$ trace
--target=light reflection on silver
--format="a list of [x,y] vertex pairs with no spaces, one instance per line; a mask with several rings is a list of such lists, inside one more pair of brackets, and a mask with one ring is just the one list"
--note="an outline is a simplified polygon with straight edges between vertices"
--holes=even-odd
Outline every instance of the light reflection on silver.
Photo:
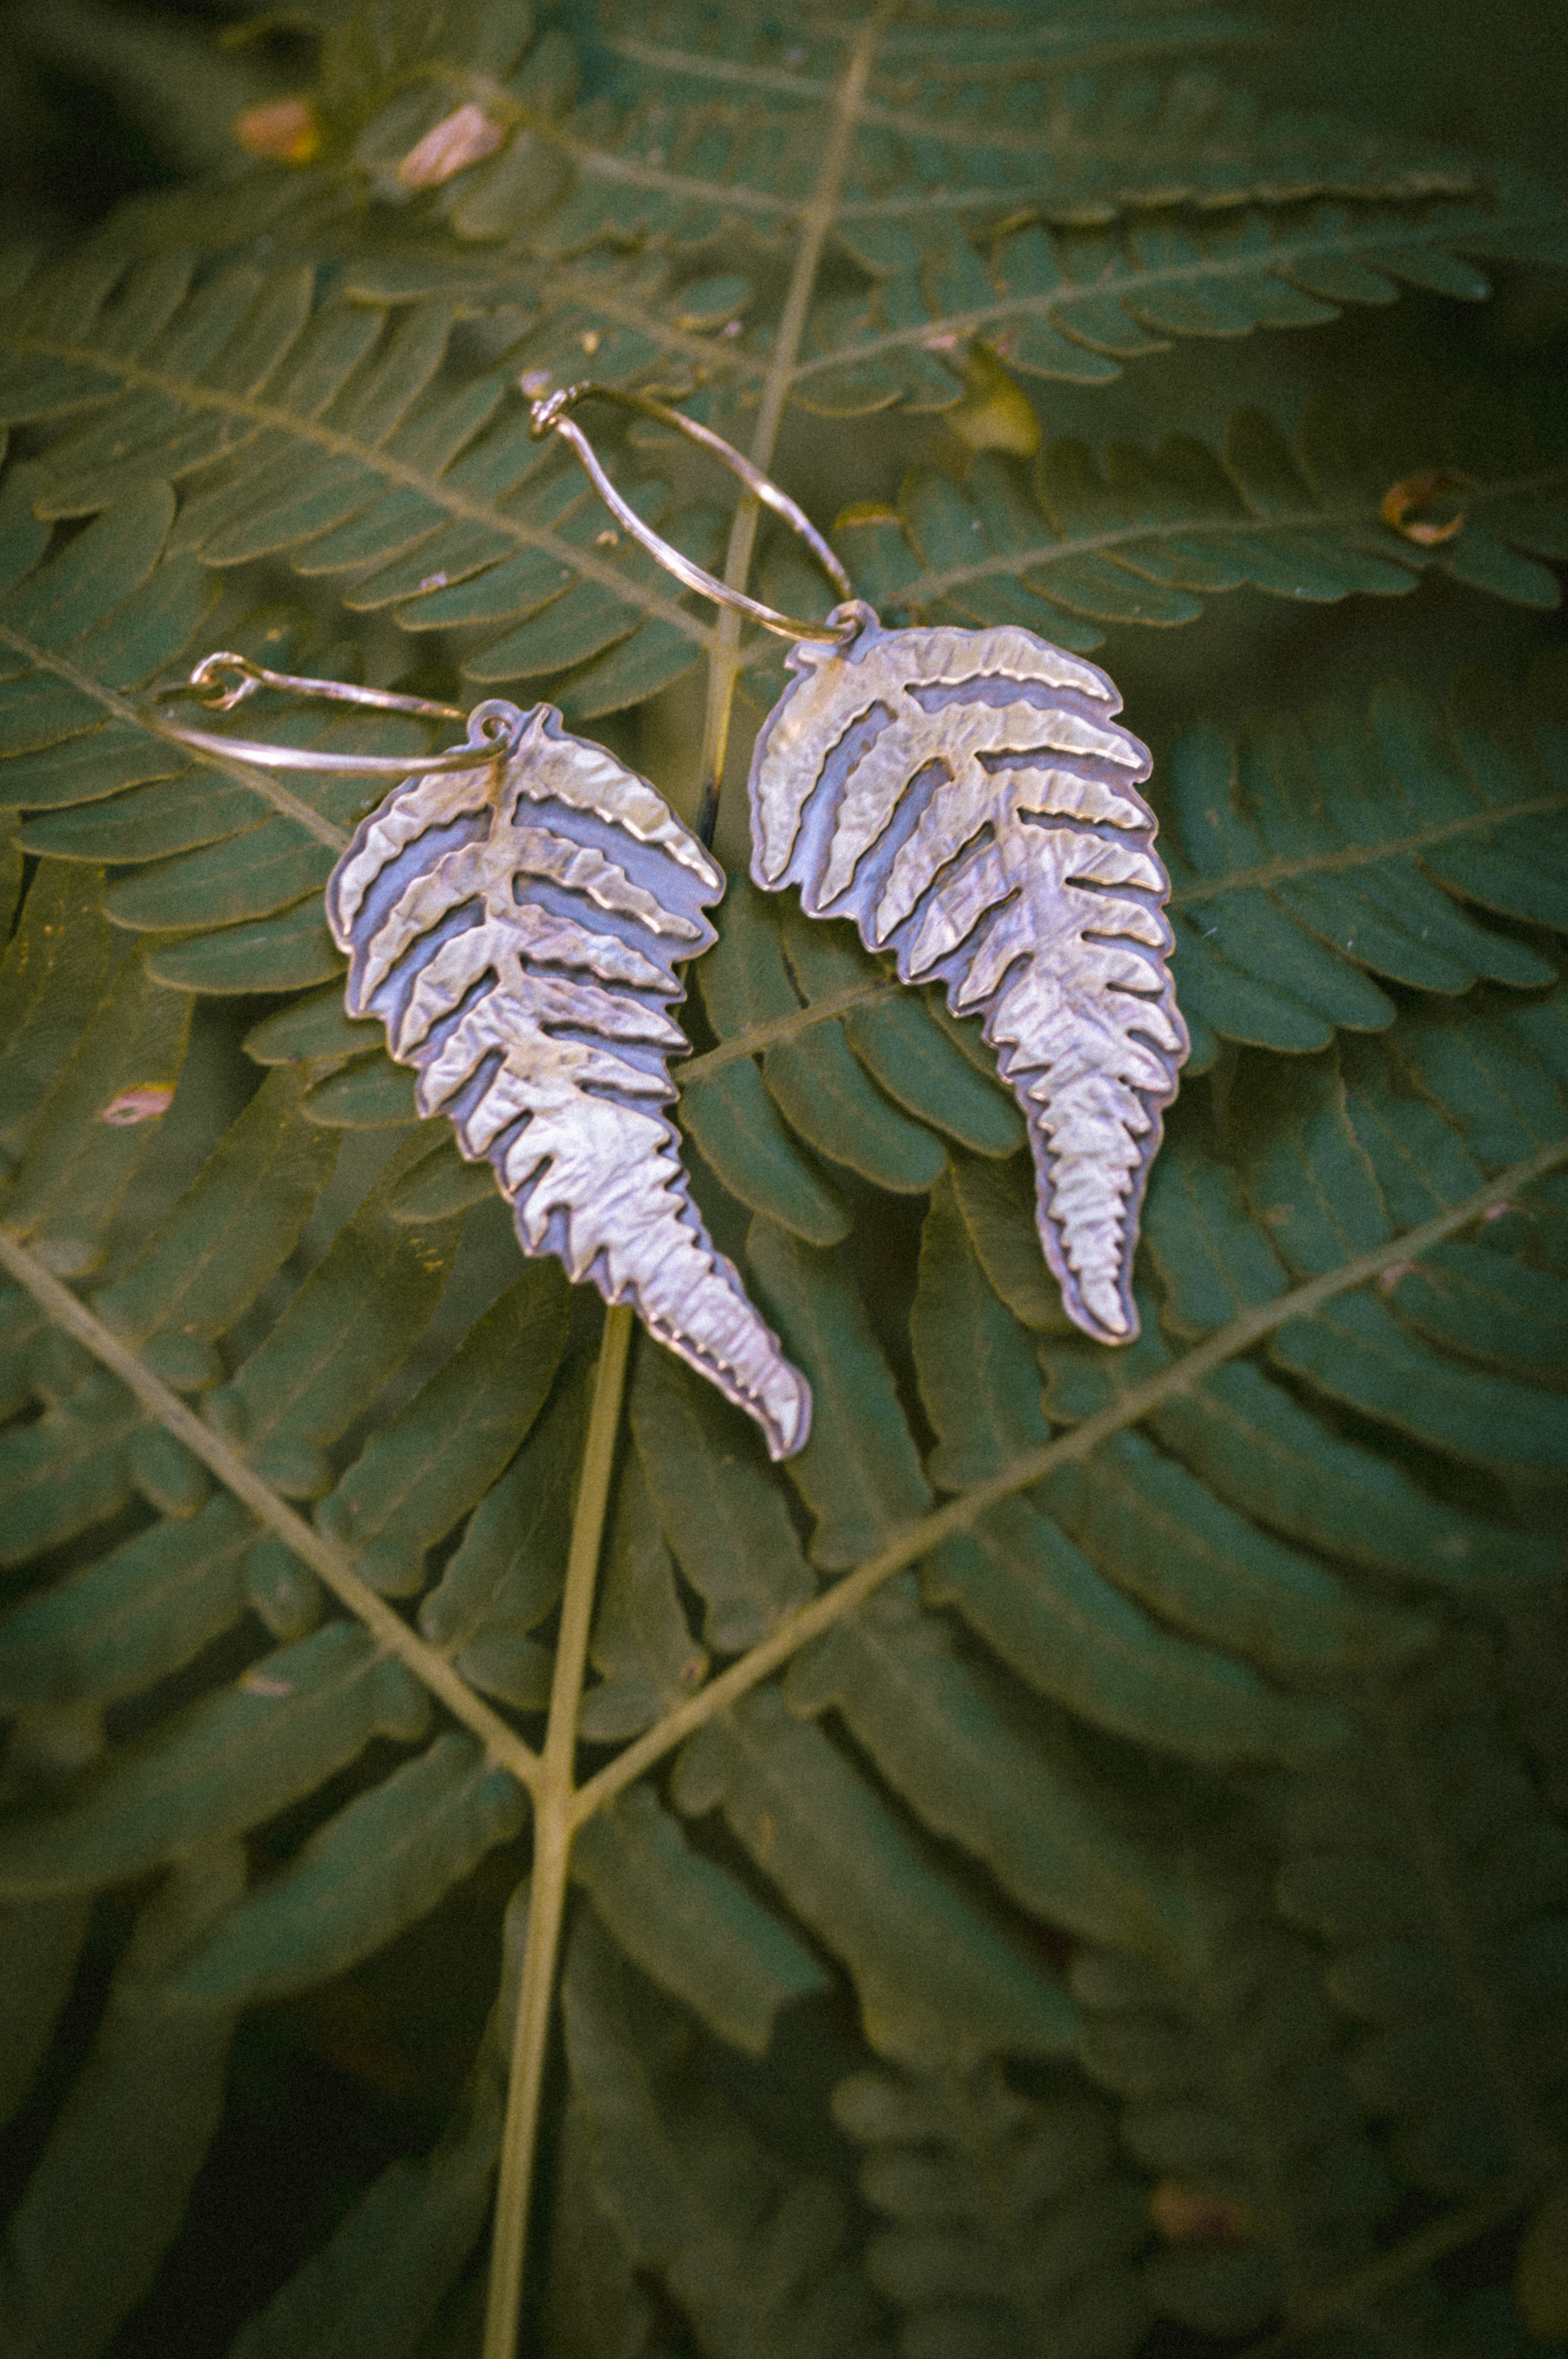
[[884,630],[870,607],[852,601],[828,619],[859,625],[842,647],[806,642],[787,658],[796,676],[760,733],[751,774],[754,880],[772,891],[797,883],[809,915],[853,918],[868,948],[894,951],[903,981],[943,981],[955,1014],[979,1013],[1027,1122],[1036,1167],[1039,1233],[1070,1318],[1102,1343],[1130,1343],[1139,1331],[1130,1275],[1144,1186],[1189,1044],[1166,962],[1173,940],[1162,909],[1170,884],[1153,848],[1155,818],[1136,788],[1152,767],[1147,749],[1113,721],[1121,700],[1106,673],[1020,628]]
[[689,1046],[667,1010],[685,996],[673,965],[700,954],[717,939],[704,911],[723,896],[724,874],[651,787],[601,749],[566,734],[555,709],[489,708],[510,715],[511,757],[406,779],[361,826],[328,883],[326,910],[336,941],[352,959],[346,1002],[350,1014],[381,1016],[394,1057],[418,1069],[419,1111],[449,1114],[465,1158],[492,1160],[526,1253],[557,1255],[575,1281],[589,1277],[610,1302],[630,1302],[652,1332],[759,1421],[774,1459],[799,1450],[810,1431],[811,1391],[747,1297],[737,1270],[713,1245],[692,1202],[676,1135],[663,1109],[674,1097],[666,1060]]

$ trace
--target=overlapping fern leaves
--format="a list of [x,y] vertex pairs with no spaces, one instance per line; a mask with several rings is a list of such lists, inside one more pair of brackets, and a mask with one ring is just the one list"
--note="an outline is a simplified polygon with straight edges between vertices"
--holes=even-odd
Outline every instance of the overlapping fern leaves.
[[[1561,2180],[1568,2124],[1568,1854],[1517,1650],[1561,1608],[1568,1310],[1568,1004],[1560,983],[1568,752],[1561,666],[1329,695],[1305,680],[1239,723],[1190,695],[1154,779],[1195,1056],[1147,1203],[1140,1344],[1118,1356],[1069,1333],[1041,1263],[1020,1124],[983,1046],[836,930],[730,882],[677,1110],[705,1218],[816,1390],[814,1440],[783,1472],[710,1389],[643,1343],[622,1397],[598,1301],[514,1254],[492,1194],[343,1004],[319,896],[365,788],[182,747],[148,695],[212,645],[343,678],[438,673],[590,715],[629,713],[708,658],[722,705],[734,650],[604,519],[518,392],[581,375],[672,389],[768,457],[781,413],[944,412],[987,370],[1090,386],[1174,340],[1309,323],[1408,284],[1474,299],[1479,257],[1555,259],[1567,234],[1552,197],[1324,119],[1271,118],[1189,59],[1249,33],[1208,10],[897,10],[783,25],[734,9],[373,5],[322,8],[316,162],[136,201],[75,254],[8,263],[0,343],[0,785],[14,919],[0,980],[0,1709],[13,1717],[0,1824],[0,2096],[24,2107],[105,1892],[135,1908],[81,2072],[20,2115],[27,2168],[0,2268],[5,2351],[93,2359],[153,2288],[217,2131],[234,2023],[353,1974],[494,1859],[513,1897],[495,2010],[436,2144],[376,2178],[237,2330],[235,2358],[504,2359],[529,2219],[523,2347],[556,2354],[1060,2359],[1160,2351],[1166,2328],[1347,2352],[1519,2352],[1521,2323],[1501,2282],[1465,2299],[1443,2257]],[[942,444],[837,538],[884,618],[1023,625],[1107,658],[1243,584],[1294,601],[1399,598],[1439,568],[1465,596],[1544,613],[1567,542],[1568,437],[1552,393],[1519,385],[1364,408],[1314,391],[1292,442],[1256,408],[1206,442],[1165,438],[1152,389],[1145,446]],[[612,462],[639,508],[712,563],[722,527],[659,442],[624,441]],[[398,160],[460,103],[505,135],[487,160],[409,200]],[[405,720],[320,718],[258,699],[249,733],[396,754],[425,743]],[[1463,524],[1421,544],[1383,520],[1390,485],[1445,469]],[[544,2088],[543,2158],[531,2211],[517,2091]],[[738,651],[748,701],[778,677],[762,647]],[[488,2325],[482,2247],[502,2156]]]

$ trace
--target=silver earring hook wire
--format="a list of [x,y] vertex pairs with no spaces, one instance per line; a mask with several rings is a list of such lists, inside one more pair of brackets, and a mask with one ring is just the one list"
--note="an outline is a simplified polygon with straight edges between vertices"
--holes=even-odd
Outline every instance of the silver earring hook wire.
[[561,389],[532,403],[530,430],[536,440],[554,431],[569,442],[604,504],[629,535],[686,587],[789,640],[848,641],[860,629],[860,620],[808,622],[787,616],[719,581],[656,535],[624,500],[605,472],[585,434],[568,414],[578,404],[593,397],[645,416],[676,430],[714,456],[803,540],[845,602],[854,599],[853,585],[836,554],[795,503],[739,451],[712,430],[650,396],[586,381]]
[[[300,697],[468,724],[468,742],[437,755],[416,756],[379,756],[274,745],[187,727],[158,715],[164,730],[195,749],[244,761],[264,768],[391,778],[450,772],[473,767],[478,757],[508,756],[514,748],[524,716],[504,700],[488,700],[469,712],[432,701],[345,683],[274,671],[232,651],[215,651],[200,660],[186,681],[163,694],[191,698],[211,711],[229,712],[264,687]],[[222,685],[224,674],[232,675],[228,686]]]
[[[451,772],[473,766],[476,756],[506,756],[514,749],[524,716],[505,700],[491,700],[468,712],[433,701],[270,669],[236,652],[220,650],[202,658],[185,682],[162,693],[193,699],[211,711],[228,712],[264,687],[287,694],[427,719],[468,723],[467,744],[424,756],[379,756],[274,745],[185,726],[159,713],[162,729],[194,749],[273,769],[392,778]],[[588,398],[600,399],[665,424],[708,451],[801,538],[845,602],[853,600],[853,585],[835,552],[794,500],[719,435],[651,396],[584,381],[531,404],[530,432],[537,440],[555,431],[569,442],[606,507],[631,537],[681,584],[786,639],[846,642],[860,629],[860,617],[809,622],[786,615],[718,580],[654,532],[623,499],[568,411]]]

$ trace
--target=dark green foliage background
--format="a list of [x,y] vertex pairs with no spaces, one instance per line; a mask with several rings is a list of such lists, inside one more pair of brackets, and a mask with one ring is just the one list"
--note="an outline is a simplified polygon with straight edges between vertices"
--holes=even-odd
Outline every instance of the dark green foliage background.
[[[912,4],[880,30],[847,202],[833,211],[773,462],[887,617],[1024,623],[1106,663],[1150,744],[1195,1057],[1150,1193],[1138,1346],[1108,1354],[1067,1330],[1039,1259],[1018,1121],[970,1027],[744,881],[750,740],[784,676],[770,645],[743,651],[717,846],[734,881],[693,992],[678,1117],[707,1217],[816,1386],[816,1438],[789,1470],[673,1359],[635,1346],[580,1731],[586,1777],[940,1503],[996,1492],[602,1807],[577,1838],[523,2340],[549,2359],[1166,2359],[1289,2347],[1333,2359],[1521,2359],[1568,2341],[1567,1178],[1568,1015],[1568,679],[1557,580],[1568,549],[1568,263],[1558,12],[1380,5],[1336,11]],[[318,1],[220,43],[238,7],[60,0],[2,17],[0,788],[11,942],[0,977],[0,1229],[38,1285],[0,1290],[0,2349],[41,2359],[464,2359],[476,2353],[528,1832],[522,1791],[38,1299],[61,1281],[212,1434],[531,1745],[540,1741],[600,1304],[516,1253],[504,1211],[342,1005],[319,894],[362,791],[310,773],[280,802],[235,765],[191,763],[136,716],[139,694],[210,647],[449,698],[546,696],[696,812],[710,619],[613,538],[564,452],[525,443],[519,372],[661,386],[747,443],[828,136],[795,83],[840,73],[851,12]],[[618,480],[706,563],[723,559],[723,485],[641,429],[607,438]],[[406,203],[396,159],[465,96],[505,115],[503,154]],[[320,161],[296,170],[239,155],[234,109],[308,87],[323,111]],[[1381,493],[1431,466],[1458,471],[1464,529],[1426,551],[1379,522]],[[795,612],[824,588],[765,537],[753,581]],[[118,1092],[178,1081],[162,1121],[103,1125]],[[319,743],[321,719],[260,699],[245,727]],[[410,725],[352,721],[331,739],[407,752]],[[1031,1462],[1089,1418],[1097,1446]]]

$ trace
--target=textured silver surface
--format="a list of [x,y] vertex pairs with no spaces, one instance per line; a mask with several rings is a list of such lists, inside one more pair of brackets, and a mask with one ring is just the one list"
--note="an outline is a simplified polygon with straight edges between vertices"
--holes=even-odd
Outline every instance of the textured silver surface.
[[1148,750],[1113,720],[1121,699],[1103,671],[1020,628],[883,630],[871,608],[855,603],[860,633],[841,650],[806,643],[787,659],[796,674],[759,737],[751,778],[754,880],[769,890],[797,883],[810,915],[853,918],[868,948],[893,951],[903,981],[942,980],[955,1014],[985,1013],[985,1033],[1027,1120],[1035,1159],[1041,1241],[1072,1320],[1101,1342],[1128,1343],[1139,1331],[1130,1278],[1143,1191],[1188,1042],[1165,962],[1173,940],[1162,908],[1169,880],[1152,848],[1156,822],[1137,788],[1152,767]]
[[575,1280],[590,1277],[610,1303],[631,1302],[652,1332],[760,1421],[775,1459],[801,1448],[810,1429],[811,1392],[747,1297],[736,1268],[713,1246],[691,1201],[676,1132],[661,1109],[674,1097],[666,1060],[689,1046],[667,1010],[685,996],[673,967],[704,951],[717,938],[703,911],[724,893],[724,874],[650,786],[601,749],[567,734],[553,707],[528,712],[511,758],[404,782],[361,826],[327,886],[327,915],[337,941],[352,957],[346,1003],[351,1014],[381,1016],[394,1057],[418,1069],[420,1111],[449,1113],[465,1158],[491,1160],[526,1253],[557,1255]]

